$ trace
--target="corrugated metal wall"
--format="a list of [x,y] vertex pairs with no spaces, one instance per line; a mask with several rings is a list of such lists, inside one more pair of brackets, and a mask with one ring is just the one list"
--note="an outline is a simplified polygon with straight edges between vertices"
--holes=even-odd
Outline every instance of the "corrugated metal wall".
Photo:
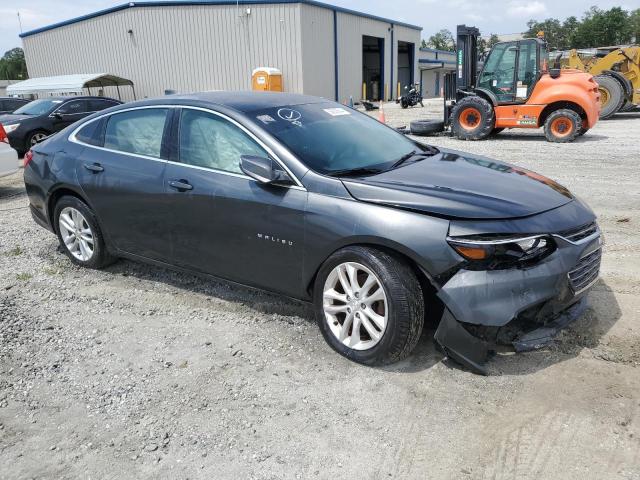
[[[260,66],[276,67],[283,71],[285,91],[335,98],[334,11],[306,4],[260,4],[249,6],[251,13],[246,15],[247,6],[223,5],[195,5],[130,8],[35,34],[22,38],[30,77],[37,77],[81,73],[112,73],[134,81],[138,98],[160,96],[167,88],[182,92],[214,90],[247,90],[251,88],[251,71]],[[362,96],[362,36],[366,35],[385,39],[384,81],[391,96],[395,97],[396,86],[391,85],[391,57],[393,53],[393,82],[398,82],[397,41],[407,41],[419,48],[420,30],[395,25],[394,30],[394,46],[391,45],[390,23],[338,11],[337,16],[338,35],[339,99],[342,103],[352,97],[358,102]],[[127,87],[121,89],[125,100],[133,99]],[[115,97],[115,89],[108,89],[105,94]]]
[[303,84],[305,94],[314,95],[327,98],[331,100],[335,100],[334,26],[334,11],[327,9],[304,4],[301,7],[301,17]]
[[283,72],[285,90],[295,92],[303,92],[302,65],[302,48],[300,30],[300,4],[274,4],[270,5],[251,5],[251,14],[246,16],[246,6],[175,6],[131,8],[23,38],[28,70],[31,77],[84,73],[108,72],[135,81],[138,97],[163,95],[165,89],[174,89],[178,92],[251,89],[251,73],[254,68],[264,66],[280,68]]

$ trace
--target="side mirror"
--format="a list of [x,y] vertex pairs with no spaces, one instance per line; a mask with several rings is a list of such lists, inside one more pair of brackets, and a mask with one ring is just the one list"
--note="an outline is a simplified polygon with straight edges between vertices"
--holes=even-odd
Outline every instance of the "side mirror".
[[282,170],[276,162],[269,158],[249,155],[241,155],[240,169],[247,175],[262,184],[289,185],[294,183],[287,173]]
[[54,113],[53,117],[59,120],[62,119],[62,115],[59,113]]

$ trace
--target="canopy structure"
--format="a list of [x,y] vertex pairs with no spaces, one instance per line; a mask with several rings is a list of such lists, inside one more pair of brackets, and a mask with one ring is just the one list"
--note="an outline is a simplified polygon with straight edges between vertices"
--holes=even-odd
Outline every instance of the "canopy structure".
[[135,91],[133,81],[110,74],[104,73],[95,73],[93,74],[79,74],[47,77],[33,78],[7,86],[7,95],[25,95],[46,93],[51,94],[60,94],[77,93],[82,92],[87,88],[91,94],[91,88],[115,87],[118,91],[118,97],[120,97],[119,86],[131,86],[135,99]]

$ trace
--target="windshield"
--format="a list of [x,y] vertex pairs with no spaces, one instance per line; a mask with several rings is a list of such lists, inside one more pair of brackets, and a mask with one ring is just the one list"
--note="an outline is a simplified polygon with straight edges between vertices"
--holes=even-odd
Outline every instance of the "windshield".
[[42,115],[47,113],[57,106],[62,103],[62,100],[42,99],[38,99],[27,104],[16,110],[13,114],[34,115]]
[[432,153],[428,147],[421,148],[401,134],[366,115],[336,103],[326,102],[273,108],[248,113],[253,119],[275,137],[312,170],[324,174],[331,175],[353,170],[376,172],[392,168],[398,160],[414,152],[422,153],[427,152]]

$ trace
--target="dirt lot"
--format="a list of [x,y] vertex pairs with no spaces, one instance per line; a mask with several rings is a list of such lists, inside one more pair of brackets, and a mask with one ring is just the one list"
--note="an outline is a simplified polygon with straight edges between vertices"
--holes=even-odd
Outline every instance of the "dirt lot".
[[[489,155],[552,176],[589,202],[599,216],[606,240],[602,277],[590,297],[592,308],[551,349],[523,355],[502,355],[490,362],[491,376],[479,377],[456,367],[434,349],[431,331],[426,332],[413,358],[383,370],[363,367],[336,356],[323,341],[307,307],[275,296],[121,260],[102,272],[77,269],[56,250],[57,240],[30,220],[20,174],[0,180],[0,478],[155,478],[278,479],[282,478],[421,479],[640,479],[640,158],[640,113],[630,113],[602,123],[573,145],[548,144],[539,132],[506,132],[491,141],[468,143],[441,136],[428,139],[433,144]],[[402,111],[393,105],[386,108],[388,122],[398,126],[415,117],[438,116],[439,102],[429,102],[427,108]]]

